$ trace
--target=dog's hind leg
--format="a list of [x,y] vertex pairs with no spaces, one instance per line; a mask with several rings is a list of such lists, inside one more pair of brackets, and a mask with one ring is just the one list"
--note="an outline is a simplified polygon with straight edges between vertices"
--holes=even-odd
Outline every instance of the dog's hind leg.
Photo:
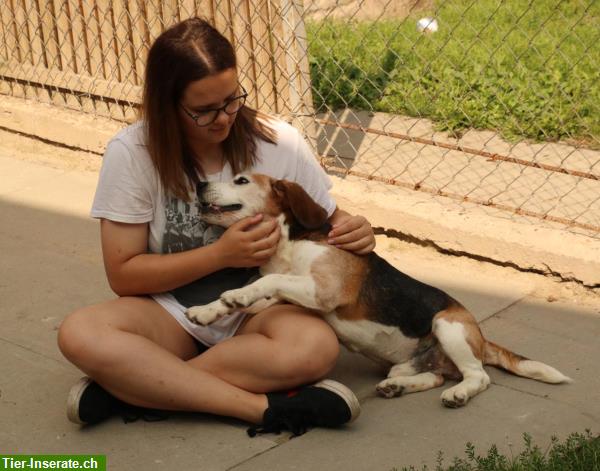
[[411,358],[407,361],[393,365],[389,371],[387,379],[379,383],[376,388],[379,394],[389,398],[403,394],[422,391],[441,386],[447,378],[455,378],[460,375],[454,364],[450,361],[441,349],[439,344],[432,335],[431,337],[421,339]]
[[476,322],[468,311],[461,306],[456,306],[437,314],[433,323],[433,332],[444,352],[462,374],[463,380],[458,384],[444,391],[441,396],[442,403],[448,407],[460,407],[465,405],[469,399],[486,389],[491,382],[483,367],[483,350],[485,342]]
[[[376,387],[377,392],[384,397],[389,398],[403,394],[417,392],[426,390],[441,386],[444,382],[444,377],[438,374],[431,372],[426,372],[422,373],[409,375],[401,375],[389,377],[385,380],[381,381]],[[402,366],[407,364],[405,364],[395,366]]]
[[413,376],[421,372],[415,365],[415,361],[416,360],[412,359],[405,362],[396,364],[391,367],[388,373],[387,377],[390,378],[400,376]]

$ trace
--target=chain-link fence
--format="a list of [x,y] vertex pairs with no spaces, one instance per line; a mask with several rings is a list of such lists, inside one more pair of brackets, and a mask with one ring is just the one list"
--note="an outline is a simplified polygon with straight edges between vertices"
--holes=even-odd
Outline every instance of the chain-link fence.
[[136,109],[140,101],[145,61],[150,44],[167,27],[185,18],[200,16],[209,20],[235,44],[239,60],[242,83],[251,94],[249,100],[252,106],[277,114],[302,114],[311,101],[304,33],[300,21],[288,22],[285,17],[300,7],[293,1],[277,4],[266,0],[111,0],[2,0],[0,41],[0,93],[33,99],[129,122],[136,118]]
[[300,126],[314,145],[325,167],[332,173],[358,176],[384,183],[388,191],[412,190],[440,196],[441,200],[485,206],[512,217],[534,221],[546,220],[593,237],[600,237],[600,3],[596,0],[314,0],[5,0],[0,11],[0,93],[41,101],[132,122],[140,96],[144,62],[150,42],[167,26],[191,16],[204,16],[232,40],[238,52],[242,85],[251,92],[252,106],[280,115]]

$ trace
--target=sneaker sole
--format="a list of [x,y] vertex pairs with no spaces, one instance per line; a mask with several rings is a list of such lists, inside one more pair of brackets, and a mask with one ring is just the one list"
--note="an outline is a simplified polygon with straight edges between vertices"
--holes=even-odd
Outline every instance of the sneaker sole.
[[350,423],[358,418],[361,412],[361,406],[355,394],[346,386],[336,381],[330,379],[326,379],[312,385],[314,386],[329,390],[342,398],[348,406],[351,412],[351,419],[346,423]]
[[79,405],[81,397],[83,393],[88,386],[92,381],[92,379],[87,377],[83,377],[73,386],[69,392],[67,400],[67,418],[72,422],[76,424],[84,425],[84,423],[79,416]]

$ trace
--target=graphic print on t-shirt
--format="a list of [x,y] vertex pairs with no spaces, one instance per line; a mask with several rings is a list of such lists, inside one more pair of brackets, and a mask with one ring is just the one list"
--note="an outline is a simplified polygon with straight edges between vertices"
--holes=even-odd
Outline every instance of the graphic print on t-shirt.
[[223,228],[209,224],[201,220],[199,213],[197,199],[190,202],[183,201],[174,197],[167,197],[165,205],[165,226],[162,245],[162,253],[176,253],[207,245],[217,240],[224,232]]
[[[167,196],[165,204],[165,226],[163,235],[162,254],[179,253],[212,244],[224,233],[225,229],[218,226],[211,225],[201,220],[197,199],[187,202]],[[206,304],[217,299],[224,291],[241,287],[248,283],[252,278],[258,276],[258,268],[225,268],[171,291],[171,293],[180,304],[187,307]]]

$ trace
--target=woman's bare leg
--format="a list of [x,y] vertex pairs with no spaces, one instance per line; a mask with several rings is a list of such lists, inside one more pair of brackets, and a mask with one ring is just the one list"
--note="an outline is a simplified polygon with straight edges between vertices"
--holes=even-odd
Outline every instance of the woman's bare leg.
[[[264,312],[246,322],[239,335],[220,344],[198,358],[195,343],[189,335],[160,305],[148,298],[121,298],[77,311],[65,320],[59,332],[59,346],[66,357],[115,396],[131,404],[159,409],[199,411],[235,417],[258,424],[267,406],[266,395],[257,393],[287,388],[317,379],[333,366],[338,350],[329,345],[334,337],[328,326],[322,321],[302,313],[294,306],[274,306],[273,321]],[[303,336],[295,323],[300,319],[308,319],[310,323],[309,331]],[[316,344],[310,336],[320,332],[321,345]],[[319,360],[319,349],[324,350],[323,360]],[[289,337],[288,331],[297,332],[296,336]]]
[[188,361],[190,365],[208,372],[226,381],[247,391],[262,393],[287,389],[316,381],[326,375],[334,366],[339,353],[339,344],[334,332],[325,321],[315,314],[301,307],[289,304],[279,304],[271,307],[249,318],[240,328],[235,336],[213,347],[201,355]]

